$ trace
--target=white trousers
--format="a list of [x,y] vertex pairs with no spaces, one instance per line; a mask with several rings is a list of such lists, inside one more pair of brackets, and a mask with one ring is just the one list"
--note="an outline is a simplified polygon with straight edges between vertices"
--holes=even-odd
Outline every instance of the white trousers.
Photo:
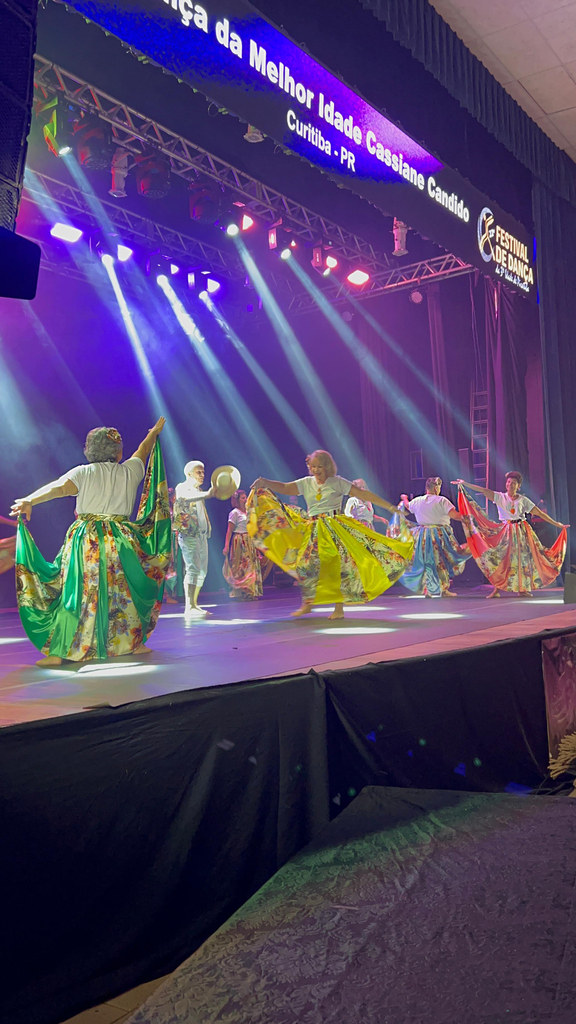
[[206,578],[208,566],[208,537],[207,532],[202,532],[194,538],[178,534],[178,541],[182,554],[186,570],[184,579],[185,585],[202,586]]

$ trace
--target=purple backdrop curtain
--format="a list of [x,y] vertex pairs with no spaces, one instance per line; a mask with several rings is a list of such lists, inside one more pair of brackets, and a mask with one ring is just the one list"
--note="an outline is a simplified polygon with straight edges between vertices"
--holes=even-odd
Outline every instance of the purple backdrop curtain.
[[[440,287],[437,283],[427,287],[427,299],[433,381],[437,394],[435,399],[436,425],[437,430],[448,450],[456,456],[455,447],[453,418],[446,404],[438,399],[438,394],[448,399],[450,395],[444,329],[440,296]],[[447,466],[441,471],[445,474]]]

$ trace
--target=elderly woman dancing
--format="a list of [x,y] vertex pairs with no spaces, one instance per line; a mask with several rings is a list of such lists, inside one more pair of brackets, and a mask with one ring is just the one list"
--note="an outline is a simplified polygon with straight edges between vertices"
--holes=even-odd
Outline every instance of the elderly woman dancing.
[[[304,615],[311,612],[313,604],[335,604],[335,610],[330,618],[343,618],[343,604],[372,600],[390,587],[402,574],[410,562],[413,551],[413,539],[392,539],[377,533],[363,523],[341,513],[342,497],[348,495],[395,512],[395,508],[385,499],[337,475],[336,464],[328,451],[318,450],[305,458],[310,475],[287,483],[260,478],[255,481],[248,503],[250,514],[248,532],[269,558],[297,580],[302,590],[302,606],[294,615]],[[307,516],[295,507],[282,505],[271,491],[287,496],[304,495],[308,510]]]
[[[14,503],[10,514],[19,519],[16,554],[17,597],[21,619],[29,639],[45,656],[37,665],[54,666],[65,660],[76,661],[149,652],[144,645],[156,624],[161,605],[165,575],[171,558],[170,511],[163,461],[158,438],[166,420],[161,417],[131,458],[122,463],[122,438],[116,429],[103,427],[88,432],[85,449],[88,464],[75,467],[53,482]],[[76,519],[68,531],[61,549],[54,562],[47,562],[37,548],[23,520],[30,520],[32,507],[56,498],[76,495]],[[146,476],[136,522],[130,521],[138,486]]]

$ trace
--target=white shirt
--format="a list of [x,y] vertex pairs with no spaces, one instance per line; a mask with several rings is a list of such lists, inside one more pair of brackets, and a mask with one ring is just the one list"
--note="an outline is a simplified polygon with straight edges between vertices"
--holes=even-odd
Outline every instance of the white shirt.
[[505,522],[513,520],[525,520],[525,516],[535,507],[535,503],[525,496],[521,494],[516,495],[515,499],[510,498],[507,493],[494,491],[494,502],[498,508],[498,514],[500,521]]
[[370,527],[373,527],[374,511],[371,502],[365,502],[358,498],[354,497],[350,497],[347,502],[345,508],[345,515],[354,518],[359,521],[364,523]]
[[145,469],[143,461],[137,457],[132,457],[123,463],[109,462],[96,462],[75,467],[61,477],[61,481],[70,480],[78,487],[78,493],[76,503],[76,514],[93,514],[130,516],[134,507],[138,486],[144,477]]
[[445,496],[432,494],[425,494],[412,499],[408,504],[409,511],[414,514],[418,524],[424,526],[446,526],[450,525],[450,521],[449,512],[456,508]]
[[206,512],[204,498],[207,496],[208,492],[203,491],[199,488],[191,481],[187,479],[176,486],[175,495],[175,499],[198,499],[195,501],[197,513],[199,532],[208,532],[209,527]]
[[323,484],[319,485],[313,476],[308,476],[295,481],[298,488],[298,493],[304,497],[310,516],[340,512],[343,496],[349,494],[352,482],[338,476],[329,477]]
[[234,533],[247,534],[247,515],[238,508],[233,508],[228,517],[228,522],[234,525]]

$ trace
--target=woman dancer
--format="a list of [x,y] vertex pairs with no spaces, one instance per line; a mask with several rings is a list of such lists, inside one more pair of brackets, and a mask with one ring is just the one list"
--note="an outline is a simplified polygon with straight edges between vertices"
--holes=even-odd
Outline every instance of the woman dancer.
[[[516,471],[505,474],[506,492],[499,492],[460,480],[453,482],[459,485],[459,509],[467,517],[463,521],[470,551],[482,571],[494,588],[487,598],[498,598],[502,590],[530,597],[532,590],[542,588],[553,582],[559,574],[565,556],[567,540],[567,526],[555,521],[544,510],[538,509],[539,517],[560,529],[561,533],[550,548],[544,548],[525,517],[536,505],[521,492],[522,475]],[[465,490],[477,491],[497,505],[500,524],[489,519]]]
[[[395,512],[395,508],[385,499],[370,491],[361,489],[337,474],[336,464],[329,452],[318,450],[307,457],[308,476],[286,483],[260,478],[255,481],[248,503],[250,515],[248,530],[257,545],[265,550],[269,558],[297,580],[302,590],[302,606],[293,614],[297,616],[308,614],[314,604],[335,604],[332,619],[343,618],[343,603],[357,603],[373,599],[390,587],[403,573],[412,558],[413,540],[394,540],[376,533],[364,524],[340,514],[342,496],[350,495]],[[292,506],[283,506],[270,491],[285,495],[304,495],[308,510],[308,516]]]
[[401,500],[407,510],[415,516],[417,525],[411,528],[415,546],[413,563],[403,575],[400,582],[415,594],[423,594],[427,597],[457,597],[450,589],[452,578],[462,572],[466,561],[470,556],[468,549],[458,543],[451,527],[451,520],[462,520],[463,516],[447,498],[441,494],[442,479],[438,477],[431,477],[426,480],[425,494],[409,500],[406,494],[401,495]]
[[239,489],[231,498],[232,508],[228,518],[228,525],[223,552],[225,559],[223,570],[223,575],[230,587],[230,598],[256,599],[263,594],[261,556],[252,539],[247,533],[246,492]]
[[[366,502],[356,497],[349,497],[345,506],[344,514],[357,520],[364,523],[372,529],[374,520],[387,525],[389,521],[383,517],[375,515],[372,502]],[[367,485],[363,478],[357,478],[352,482],[355,487],[363,490],[367,490]]]
[[[89,464],[78,466],[53,482],[14,503],[10,515],[19,517],[16,556],[17,597],[21,619],[29,639],[45,656],[37,665],[54,666],[65,660],[76,661],[149,652],[144,645],[155,626],[161,606],[164,578],[170,559],[170,513],[164,468],[158,437],[166,421],[161,417],[130,459],[121,464],[123,447],[120,434],[113,428],[96,428],[88,433],[84,451]],[[52,564],[46,561],[37,548],[22,518],[30,519],[32,506],[69,495],[77,495],[76,518],[68,531],[62,548]],[[129,520],[148,457],[148,466],[136,522]]]

